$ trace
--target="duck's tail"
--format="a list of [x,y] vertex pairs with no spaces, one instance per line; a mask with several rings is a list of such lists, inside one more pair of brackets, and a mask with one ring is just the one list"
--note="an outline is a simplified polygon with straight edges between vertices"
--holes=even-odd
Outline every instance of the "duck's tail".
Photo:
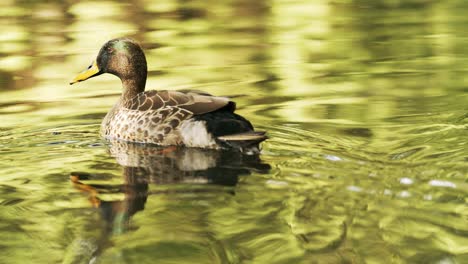
[[249,155],[257,154],[260,152],[259,143],[260,143],[268,138],[265,131],[252,131],[236,134],[226,135],[217,137],[218,140],[224,143],[233,148],[239,149],[242,152]]

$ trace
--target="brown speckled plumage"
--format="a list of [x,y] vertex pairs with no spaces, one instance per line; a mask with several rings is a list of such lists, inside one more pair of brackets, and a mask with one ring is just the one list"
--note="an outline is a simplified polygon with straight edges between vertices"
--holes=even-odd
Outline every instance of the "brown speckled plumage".
[[112,109],[108,112],[101,125],[101,134],[106,138],[133,142],[148,143],[163,145],[183,145],[191,147],[218,148],[233,147],[243,151],[257,152],[259,143],[266,139],[265,132],[255,132],[249,121],[234,113],[235,103],[224,97],[216,97],[203,92],[191,91],[144,91],[147,74],[147,68],[145,56],[139,45],[132,40],[124,38],[117,38],[109,41],[102,47],[95,62],[85,71],[81,73],[73,80],[71,84],[105,73],[110,73],[117,76],[121,79],[123,87],[122,95]]
[[229,103],[228,99],[220,97],[207,96],[189,92],[184,94],[176,91],[150,91],[141,93],[127,101],[122,102],[121,100],[109,111],[102,123],[101,132],[105,137],[115,139],[121,139],[128,141],[166,145],[181,145],[183,141],[180,134],[179,126],[188,120],[195,114],[201,114],[204,112],[210,112],[225,106]]

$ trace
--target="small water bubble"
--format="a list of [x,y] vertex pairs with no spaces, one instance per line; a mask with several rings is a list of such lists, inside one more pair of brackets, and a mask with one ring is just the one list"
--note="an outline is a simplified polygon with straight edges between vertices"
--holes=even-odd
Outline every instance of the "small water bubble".
[[362,188],[361,187],[350,185],[352,186],[348,186],[347,189],[347,190],[355,192],[361,192],[362,190]]
[[398,196],[404,198],[406,198],[411,197],[411,193],[408,191],[404,191],[400,192]]
[[413,184],[413,180],[409,178],[403,177],[405,178],[402,178],[400,179],[400,183],[404,185],[409,185]]
[[441,180],[431,180],[430,182],[429,180],[429,185],[439,187],[445,187],[452,188],[456,188],[456,184],[453,183],[449,181]]
[[342,161],[342,158],[338,157],[339,156],[330,155],[326,154],[325,156],[324,154],[325,159],[332,161]]

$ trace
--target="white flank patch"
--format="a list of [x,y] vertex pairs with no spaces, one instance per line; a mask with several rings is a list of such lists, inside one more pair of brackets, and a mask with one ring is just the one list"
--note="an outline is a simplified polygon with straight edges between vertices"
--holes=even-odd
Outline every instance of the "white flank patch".
[[207,130],[205,125],[205,121],[200,121],[189,120],[182,122],[178,129],[180,132],[184,145],[189,147],[212,148],[216,148],[217,145],[211,134],[209,134]]

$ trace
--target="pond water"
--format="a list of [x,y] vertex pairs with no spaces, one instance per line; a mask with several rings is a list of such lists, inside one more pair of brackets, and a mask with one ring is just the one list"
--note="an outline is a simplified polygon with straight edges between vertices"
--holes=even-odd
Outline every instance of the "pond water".
[[[95,1],[31,1],[7,0],[0,3],[0,233],[1,263],[104,263],[468,263],[468,158],[467,143],[468,31],[467,2],[462,0],[354,1],[237,0],[223,1]],[[99,138],[100,121],[120,95],[120,81],[114,76],[104,75],[73,86],[67,85],[71,78],[89,64],[105,40],[127,35],[139,41],[145,50],[149,66],[148,89],[195,89],[235,98],[239,113],[269,135],[260,156],[243,156],[236,153],[181,148],[169,151],[157,147],[106,142]]]

